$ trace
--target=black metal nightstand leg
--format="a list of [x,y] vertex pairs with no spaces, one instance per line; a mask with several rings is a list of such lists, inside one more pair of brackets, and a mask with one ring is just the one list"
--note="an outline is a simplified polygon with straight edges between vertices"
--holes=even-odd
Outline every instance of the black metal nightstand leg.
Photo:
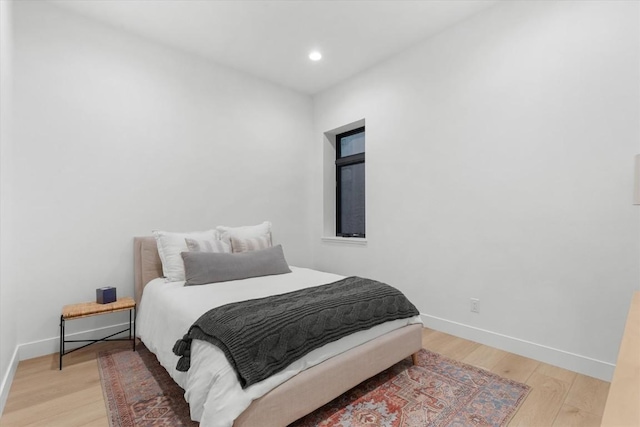
[[60,321],[60,340],[59,361],[59,370],[62,370],[62,359],[64,352],[64,318],[61,314]]
[[134,313],[133,322],[133,350],[135,353],[136,349],[136,320],[137,314],[135,306],[133,309]]

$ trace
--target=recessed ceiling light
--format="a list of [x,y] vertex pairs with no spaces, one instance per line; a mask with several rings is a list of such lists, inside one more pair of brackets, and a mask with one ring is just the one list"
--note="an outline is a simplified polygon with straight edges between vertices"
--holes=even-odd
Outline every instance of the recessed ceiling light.
[[317,51],[312,51],[309,55],[309,59],[313,61],[319,61],[322,57],[321,53]]

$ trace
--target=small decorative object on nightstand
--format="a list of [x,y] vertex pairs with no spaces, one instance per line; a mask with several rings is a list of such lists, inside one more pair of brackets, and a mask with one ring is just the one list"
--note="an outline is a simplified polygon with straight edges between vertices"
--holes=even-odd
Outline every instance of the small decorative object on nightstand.
[[[125,297],[108,304],[100,304],[96,302],[90,302],[68,305],[63,307],[60,319],[60,340],[59,369],[62,370],[62,357],[67,354],[98,342],[107,341],[120,341],[133,340],[133,351],[135,351],[136,344],[135,339],[135,318],[136,302],[130,297]],[[91,340],[65,340],[65,321],[98,315],[129,310],[129,327],[121,331],[112,334],[101,339]],[[86,342],[87,344],[65,352],[65,344],[71,342]],[[128,331],[129,338],[111,338],[111,337]]]
[[96,289],[96,302],[99,304],[106,304],[114,302],[117,300],[116,293],[116,287],[104,287]]

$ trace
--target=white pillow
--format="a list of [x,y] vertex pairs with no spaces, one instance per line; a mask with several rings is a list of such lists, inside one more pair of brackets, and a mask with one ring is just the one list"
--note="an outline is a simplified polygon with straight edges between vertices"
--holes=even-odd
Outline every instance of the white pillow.
[[232,251],[231,245],[221,240],[215,239],[205,239],[207,240],[189,238],[185,238],[186,243],[189,250],[189,252],[197,252],[220,253],[231,253]]
[[160,258],[162,262],[163,274],[166,280],[170,282],[185,280],[185,274],[183,261],[181,256],[181,252],[188,252],[188,248],[185,239],[190,238],[200,240],[215,240],[219,239],[219,233],[215,230],[211,230],[200,232],[171,232],[154,230],[153,234],[156,240]]
[[241,238],[231,237],[231,247],[233,252],[235,253],[252,251],[266,249],[272,247],[271,234],[269,233],[258,237],[242,239]]
[[221,234],[220,238],[224,241],[230,243],[232,237],[239,239],[246,239],[257,238],[271,233],[271,224],[268,220],[261,224],[250,226],[232,227],[220,226],[216,227],[217,231]]

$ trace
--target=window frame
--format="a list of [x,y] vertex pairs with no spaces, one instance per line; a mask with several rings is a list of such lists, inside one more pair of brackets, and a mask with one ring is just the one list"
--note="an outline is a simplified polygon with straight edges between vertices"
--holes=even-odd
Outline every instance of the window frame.
[[[364,125],[355,129],[335,135],[336,160],[335,161],[336,183],[336,228],[335,233],[337,237],[358,238],[366,238],[366,203],[365,206],[365,233],[342,233],[342,220],[341,185],[341,172],[342,167],[358,164],[365,164],[366,142],[366,130]],[[365,152],[342,157],[341,152],[341,139],[359,133],[365,133]],[[365,195],[366,193],[366,174],[365,176]]]

